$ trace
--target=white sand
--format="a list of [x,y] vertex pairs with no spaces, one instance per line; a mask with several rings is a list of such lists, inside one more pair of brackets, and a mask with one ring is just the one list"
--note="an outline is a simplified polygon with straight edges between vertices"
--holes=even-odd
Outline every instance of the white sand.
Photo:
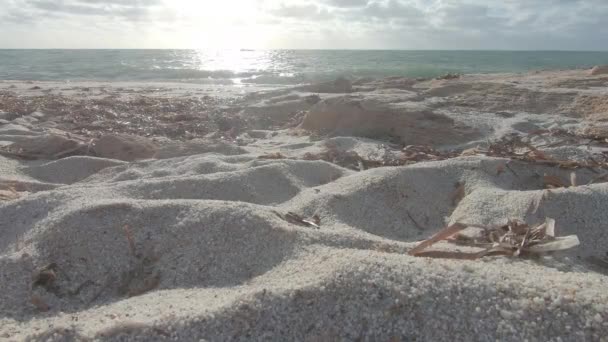
[[[544,193],[541,175],[550,174],[569,179],[570,170],[512,161],[510,171],[496,174],[505,159],[473,156],[401,167],[383,167],[360,172],[323,161],[289,160],[260,160],[257,156],[277,152],[295,158],[322,151],[328,143],[378,160],[399,152],[388,142],[359,137],[312,138],[292,130],[254,130],[241,134],[240,146],[206,139],[184,143],[160,140],[157,159],[130,162],[82,156],[53,160],[19,161],[0,156],[0,180],[20,181],[28,187],[17,200],[0,202],[0,340],[131,340],[146,341],[179,340],[424,341],[608,341],[608,270],[589,263],[608,253],[608,182],[551,190],[534,211],[535,202]],[[387,109],[401,106],[429,108],[479,132],[468,141],[455,141],[452,147],[476,146],[511,133],[540,128],[581,129],[603,115],[600,109],[594,112],[566,111],[571,102],[555,107],[552,100],[538,100],[526,108],[513,108],[513,115],[503,116],[503,101],[478,103],[480,107],[463,106],[452,90],[491,81],[498,85],[517,79],[517,86],[552,93],[557,81],[581,85],[583,71],[550,74],[471,76],[420,90],[414,85],[415,98],[403,96],[403,89],[383,89],[373,82],[373,91],[358,91],[347,96],[382,102]],[[501,224],[511,217],[537,223],[547,217],[556,219],[558,235],[578,234],[581,247],[535,259],[489,257],[474,261],[416,258],[405,254],[418,241],[428,237],[448,223]],[[41,122],[0,123],[0,140],[8,144],[40,133]],[[32,276],[49,263],[54,263],[57,277],[52,286],[32,288]],[[320,230],[292,224],[276,215],[290,212],[321,218]],[[594,151],[571,145],[546,148],[547,152],[567,158],[586,158]],[[586,169],[576,170],[578,184],[586,184],[598,175]],[[252,95],[249,109],[282,102],[276,101]],[[453,198],[456,183],[465,183],[466,197],[455,206]],[[596,89],[576,88],[577,96],[605,96]],[[32,295],[50,307],[45,313],[32,304]],[[419,125],[409,134],[434,134]],[[484,98],[505,96],[502,87]],[[466,91],[463,95],[469,102],[478,95]],[[441,97],[423,95],[449,91]],[[294,92],[299,99],[309,94]],[[129,247],[131,233],[134,250]]]

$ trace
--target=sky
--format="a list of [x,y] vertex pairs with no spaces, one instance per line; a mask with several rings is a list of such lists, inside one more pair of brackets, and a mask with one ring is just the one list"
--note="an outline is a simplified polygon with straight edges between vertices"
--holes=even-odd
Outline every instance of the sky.
[[273,48],[296,49],[452,49],[523,50],[608,50],[608,0],[0,0],[0,48]]

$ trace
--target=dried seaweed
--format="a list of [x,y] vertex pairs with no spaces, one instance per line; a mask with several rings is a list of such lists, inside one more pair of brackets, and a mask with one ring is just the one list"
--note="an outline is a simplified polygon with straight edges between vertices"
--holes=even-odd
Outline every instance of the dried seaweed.
[[0,201],[9,201],[19,199],[22,195],[21,193],[29,190],[29,187],[25,183],[17,181],[4,181],[0,180]]
[[602,174],[593,178],[588,184],[589,185],[600,182],[603,182],[608,181],[608,172],[606,172]]
[[462,75],[457,73],[453,73],[449,72],[450,73],[447,73],[437,77],[436,80],[446,80],[459,79]]
[[17,199],[21,197],[21,196],[14,188],[10,187],[8,189],[4,190],[0,190],[0,201],[9,201]]
[[442,160],[458,156],[458,152],[442,152],[435,149],[429,146],[417,145],[407,145],[402,150],[401,162],[408,163],[424,161],[433,161]]
[[276,152],[274,153],[267,154],[259,156],[258,155],[258,159],[264,159],[273,160],[286,159],[287,157],[281,153],[280,152]]
[[35,290],[38,288],[42,288],[46,291],[59,295],[59,290],[56,285],[57,275],[57,266],[54,262],[39,269],[33,274],[30,288],[31,292],[30,297],[30,301],[40,312],[45,312],[50,310],[50,306],[46,302]]
[[400,153],[385,153],[382,157],[362,156],[356,152],[344,150],[331,142],[328,142],[324,151],[317,153],[306,153],[303,158],[305,160],[322,160],[336,164],[353,170],[362,171],[369,169],[381,167],[401,166],[408,165],[423,161],[431,161],[442,160],[454,157],[459,154],[455,152],[440,152],[428,146],[416,145],[411,145],[404,147]]
[[36,272],[32,278],[32,288],[38,287],[42,287],[50,291],[55,282],[57,278],[57,266],[54,262],[50,264],[45,266],[40,269]]
[[32,294],[30,300],[31,302],[38,310],[42,312],[46,312],[50,310],[50,306],[38,295],[36,294]]
[[557,176],[553,175],[544,175],[543,177],[543,181],[545,188],[551,189],[552,188],[557,188],[568,187],[569,185],[561,178]]
[[465,183],[463,182],[459,182],[455,184],[455,189],[451,196],[452,202],[452,203],[455,207],[466,195],[465,190]]
[[26,160],[51,159],[58,159],[78,155],[94,155],[91,150],[91,146],[94,140],[83,137],[60,130],[54,129],[51,133],[29,140],[16,142],[9,145],[0,147],[0,155],[11,158]]
[[303,226],[317,228],[315,229],[320,229],[321,221],[319,216],[315,215],[308,219],[306,219],[300,215],[293,212],[289,212],[284,215],[279,213],[275,211],[274,213],[279,217],[284,220],[290,223]]
[[[491,255],[497,255],[514,256],[540,254],[564,250],[578,246],[580,242],[576,235],[561,237],[555,237],[555,220],[547,218],[544,223],[532,226],[517,220],[508,220],[507,224],[499,227],[488,227],[459,223],[449,226],[430,238],[424,241],[407,253],[411,255],[421,257],[462,259],[472,260]],[[432,245],[442,240],[446,240],[451,243],[464,246],[482,248],[481,251],[469,253],[457,251],[423,251]],[[481,237],[473,238],[458,233],[469,227],[483,228]]]
[[171,96],[165,97],[144,95],[144,90],[133,96],[113,94],[102,98],[85,96],[66,96],[54,94],[47,94],[31,96],[21,96],[12,91],[0,91],[0,110],[12,114],[9,120],[38,111],[55,118],[58,128],[88,137],[93,137],[101,134],[114,133],[131,134],[145,136],[164,136],[175,139],[188,140],[197,137],[201,137],[217,129],[219,125],[214,119],[218,117],[231,116],[230,110],[221,107],[228,100],[206,96],[201,97],[195,96],[181,97]]
[[[411,145],[405,146],[397,157],[393,158],[372,159],[363,157],[352,151],[344,151],[331,144],[327,145],[327,150],[319,153],[307,153],[303,159],[308,160],[323,160],[356,170],[366,169],[389,166],[400,166],[414,164],[419,162],[444,160],[462,156],[472,156],[481,155],[508,159],[507,163],[498,165],[496,171],[497,176],[507,170],[517,177],[520,177],[509,164],[514,161],[558,167],[564,169],[579,169],[586,168],[595,172],[599,169],[608,169],[608,156],[601,156],[584,161],[564,160],[553,159],[537,147],[525,140],[534,134],[528,136],[510,135],[489,143],[487,148],[472,148],[462,151],[455,150],[449,151],[439,151],[429,146],[417,145]],[[560,182],[566,185],[572,185],[576,175],[568,182]]]
[[124,225],[123,227],[123,231],[128,242],[129,248],[131,252],[134,256],[137,256],[137,254],[135,242],[134,237],[130,228],[128,225]]
[[549,189],[558,188],[564,188],[573,187],[577,186],[577,177],[575,172],[571,172],[569,182],[565,180],[558,176],[552,175],[543,175],[543,181],[545,188]]
[[494,157],[501,157],[531,163],[535,163],[544,165],[555,166],[565,169],[574,169],[587,168],[592,170],[595,168],[608,169],[608,161],[599,161],[592,158],[586,162],[569,160],[559,160],[551,158],[530,143],[525,141],[522,136],[516,135],[509,135],[489,145],[485,150],[479,149],[477,153]]

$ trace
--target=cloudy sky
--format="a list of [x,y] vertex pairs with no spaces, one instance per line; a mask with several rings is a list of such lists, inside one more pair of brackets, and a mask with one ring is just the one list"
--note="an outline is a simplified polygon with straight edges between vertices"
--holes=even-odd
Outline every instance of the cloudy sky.
[[288,48],[419,49],[507,49],[608,50],[608,0],[0,0],[0,48]]

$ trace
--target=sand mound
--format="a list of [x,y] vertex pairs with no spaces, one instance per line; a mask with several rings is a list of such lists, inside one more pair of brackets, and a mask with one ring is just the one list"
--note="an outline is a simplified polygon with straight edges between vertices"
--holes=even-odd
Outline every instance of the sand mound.
[[111,135],[105,135],[94,141],[92,149],[95,155],[105,158],[127,161],[131,161],[150,158],[154,156],[157,150],[156,145],[148,139],[142,137],[136,136],[109,134]]
[[[89,170],[102,170],[79,182],[0,204],[1,259],[4,281],[0,282],[2,335],[12,340],[28,337],[126,338],[237,339],[288,338],[296,339],[411,338],[444,340],[446,336],[470,337],[470,330],[460,330],[462,326],[475,327],[478,337],[497,336],[507,340],[550,336],[594,338],[608,331],[603,323],[608,301],[604,288],[605,277],[578,261],[604,254],[608,241],[603,224],[608,218],[601,209],[608,205],[608,186],[600,184],[555,190],[533,211],[535,200],[543,194],[543,182],[535,175],[548,173],[567,178],[568,171],[556,172],[556,168],[512,163],[512,172],[496,173],[505,160],[481,157],[470,157],[397,168],[382,168],[355,173],[321,161],[269,160],[211,154],[126,164],[87,157],[75,157],[23,169],[31,177],[50,182],[58,163],[90,164]],[[419,259],[404,254],[408,247],[450,221],[461,220],[481,224],[503,223],[508,217],[539,221],[547,215],[556,219],[561,234],[578,234],[583,246],[557,257],[533,261],[490,258],[475,262]],[[321,218],[321,229],[317,230],[289,223],[276,214],[290,211]],[[53,272],[54,281],[28,286],[39,272]],[[453,196],[457,183],[467,184],[464,198],[458,203]],[[579,170],[578,179],[583,185],[595,177],[591,171]],[[585,288],[578,285],[580,273],[585,274]],[[50,312],[40,313],[42,303]],[[68,184],[66,176],[57,180]],[[541,323],[533,317],[546,317]]]
[[593,76],[598,75],[608,74],[608,65],[604,65],[602,66],[596,66],[591,69],[590,74],[591,75]]
[[573,92],[557,92],[537,91],[511,85],[499,84],[449,84],[431,89],[424,93],[428,96],[453,97],[443,104],[446,105],[455,105],[472,108],[482,111],[491,112],[504,111],[508,110],[538,114],[549,113],[561,113],[574,115],[576,113],[568,113],[571,104],[578,95]]
[[453,144],[473,140],[477,135],[473,130],[443,115],[419,108],[397,108],[375,101],[366,101],[350,97],[327,99],[314,106],[305,117],[300,127],[307,130],[322,134],[359,136],[373,138],[394,138],[404,144],[411,144],[441,146],[448,143]]
[[[143,154],[136,153],[139,139],[110,139],[108,157],[68,156],[56,160],[53,151],[37,156],[48,159],[26,160],[17,156],[0,156],[0,272],[0,340],[108,340],[112,341],[211,340],[283,340],[314,341],[355,340],[511,341],[534,340],[600,340],[608,335],[608,259],[608,210],[608,181],[600,167],[560,168],[546,164],[482,156],[488,141],[528,134],[537,155],[574,162],[605,161],[604,127],[595,122],[551,112],[575,104],[568,88],[563,99],[545,94],[557,94],[553,88],[541,94],[545,82],[562,80],[544,75],[509,76],[521,83],[504,86],[507,76],[478,76],[447,80],[417,81],[395,79],[384,88],[379,81],[357,83],[355,95],[321,95],[308,104],[308,94],[289,89],[253,95],[231,110],[239,113],[249,107],[283,106],[276,114],[294,105],[315,105],[303,119],[302,128],[336,137],[306,136],[302,130],[249,130],[244,127],[182,142],[161,138],[143,142]],[[555,219],[557,236],[576,234],[582,245],[569,250],[535,257],[486,257],[476,260],[418,258],[407,254],[415,245],[451,223],[464,222],[473,225],[503,225],[510,218],[535,224],[549,217]],[[0,122],[0,145],[41,141],[59,133],[39,116],[10,115],[11,121]],[[416,165],[381,168],[382,163],[414,151],[423,155]],[[467,251],[471,248],[442,242],[432,248]],[[592,89],[576,93],[576,98],[603,96]],[[443,153],[451,159],[425,162],[434,153]],[[476,147],[461,156],[462,143]],[[344,164],[336,157],[358,155]],[[315,158],[331,150],[336,158]],[[547,179],[562,186],[549,190]],[[53,145],[37,144],[36,148],[49,148]],[[548,113],[517,112],[525,109]],[[423,144],[443,147],[439,151]],[[399,140],[395,145],[384,138]],[[146,160],[121,161],[138,157]]]
[[[37,165],[27,166],[20,170],[24,174],[43,182],[62,184],[71,184],[84,179],[106,168],[123,164],[121,161],[99,158],[76,156]],[[65,172],[66,169],[73,171],[69,172]]]
[[62,135],[52,134],[37,136],[39,135],[30,136],[22,140],[9,145],[4,148],[4,151],[24,156],[29,159],[55,159],[70,153],[79,153],[79,151],[84,148],[79,142],[68,138]]
[[525,85],[517,84],[473,82],[462,80],[427,83],[430,87],[422,92],[420,96],[424,99],[438,99],[433,102],[433,106],[453,109],[454,106],[470,110],[493,113],[506,111],[536,114],[559,114],[574,117],[582,117],[597,120],[604,120],[608,117],[607,104],[608,98],[603,92],[595,92],[583,93],[580,89],[593,87],[606,86],[605,80],[572,79],[559,79],[552,85],[556,88]]
[[[76,155],[89,155],[98,157],[128,161],[151,158],[157,153],[157,147],[152,141],[143,137],[111,134],[102,136],[98,139],[92,139],[88,140],[79,136],[73,136],[66,132],[58,130],[38,133],[26,127],[17,126],[8,130],[0,131],[0,139],[10,143],[0,145],[0,154],[34,160],[38,159],[47,160],[58,159]],[[15,132],[16,127],[22,128]]]
[[600,120],[604,121],[608,119],[608,96],[580,96],[575,99],[573,106],[573,110],[577,113],[586,118],[594,120]]

